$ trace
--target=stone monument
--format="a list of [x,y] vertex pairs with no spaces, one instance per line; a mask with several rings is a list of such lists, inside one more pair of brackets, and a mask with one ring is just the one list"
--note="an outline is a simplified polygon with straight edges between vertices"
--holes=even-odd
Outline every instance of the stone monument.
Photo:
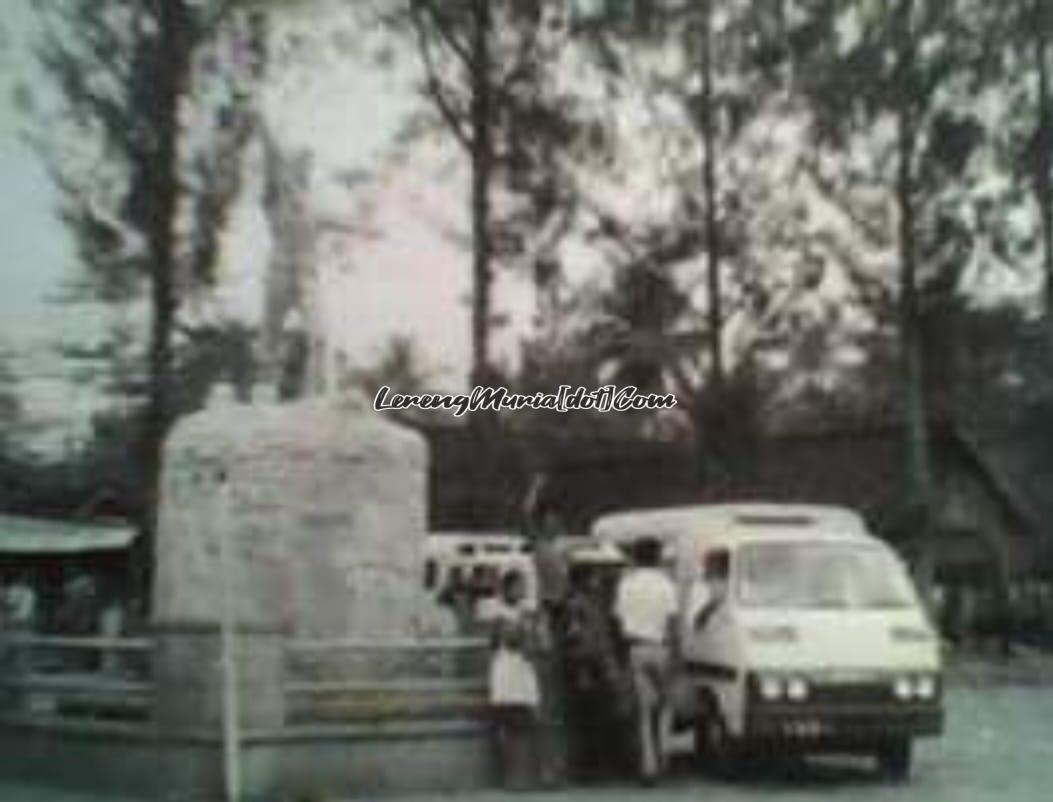
[[[168,439],[157,545],[153,615],[157,625],[218,622],[224,580],[232,587],[237,624],[279,629],[293,636],[315,638],[411,636],[421,600],[419,589],[426,527],[427,449],[421,435],[385,420],[357,398],[334,399],[314,397],[287,404],[237,404],[229,400],[213,404],[179,423]],[[220,546],[222,537],[230,538],[230,576],[223,576]]]

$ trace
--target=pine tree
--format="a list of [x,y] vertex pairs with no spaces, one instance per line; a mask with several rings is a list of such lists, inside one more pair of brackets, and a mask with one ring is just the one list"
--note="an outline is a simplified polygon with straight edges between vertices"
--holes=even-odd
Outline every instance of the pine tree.
[[[38,58],[59,88],[58,108],[44,109],[38,142],[63,196],[61,212],[75,239],[86,273],[83,292],[104,301],[120,303],[146,295],[149,317],[145,364],[146,383],[136,461],[142,477],[141,548],[136,561],[141,592],[148,586],[164,441],[176,408],[174,393],[175,346],[180,304],[193,286],[211,278],[226,208],[237,191],[238,154],[247,137],[251,114],[244,91],[261,69],[260,18],[249,12],[252,3],[192,3],[187,0],[117,0],[103,4],[89,0],[64,0],[42,9],[47,30]],[[201,63],[220,34],[229,36],[236,63],[232,72],[221,73],[216,64]],[[191,103],[192,93],[208,80],[224,86],[226,95],[202,112]],[[210,134],[207,147],[186,138],[185,121],[196,113]]]
[[991,77],[983,70],[992,32],[985,28],[981,4],[965,0],[860,0],[842,5],[828,23],[827,46],[813,50],[805,66],[802,85],[815,115],[814,129],[822,152],[850,167],[827,181],[826,188],[863,236],[888,247],[889,273],[870,276],[886,287],[873,298],[886,311],[877,314],[890,322],[898,345],[900,402],[904,436],[903,478],[904,514],[900,524],[926,554],[925,539],[933,524],[933,474],[929,420],[934,400],[926,395],[926,321],[942,298],[962,291],[962,266],[968,263],[977,238],[960,213],[974,189],[963,178],[983,153],[983,124],[973,99]]

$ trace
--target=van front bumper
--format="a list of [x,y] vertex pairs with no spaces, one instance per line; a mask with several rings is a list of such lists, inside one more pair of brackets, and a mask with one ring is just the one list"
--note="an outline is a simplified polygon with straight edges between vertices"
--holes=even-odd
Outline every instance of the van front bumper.
[[935,736],[942,733],[944,716],[941,705],[904,705],[899,709],[886,706],[847,705],[834,707],[805,703],[766,705],[760,708],[754,707],[747,713],[745,737],[750,740],[794,742],[804,745],[870,743],[907,737]]
[[877,676],[835,682],[823,677],[810,677],[806,699],[765,699],[759,690],[759,682],[755,674],[748,677],[748,687],[743,734],[747,739],[824,747],[828,745],[866,745],[897,739],[940,735],[943,731],[944,717],[941,684],[936,677],[934,694],[928,698],[897,698],[893,690],[894,677]]

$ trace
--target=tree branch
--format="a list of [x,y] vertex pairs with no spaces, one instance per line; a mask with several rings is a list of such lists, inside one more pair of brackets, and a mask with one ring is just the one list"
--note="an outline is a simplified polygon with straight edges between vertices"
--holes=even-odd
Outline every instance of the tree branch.
[[439,3],[434,0],[413,0],[412,4],[414,8],[413,13],[415,17],[419,14],[421,9],[431,16],[434,28],[448,48],[462,63],[469,72],[473,69],[473,60],[468,45],[458,40],[454,34],[448,18],[439,8]]
[[411,19],[417,36],[418,46],[425,72],[426,90],[455,138],[464,149],[470,153],[474,144],[461,119],[447,97],[438,76],[425,23],[420,14],[417,1],[412,4]]
[[525,76],[530,66],[536,62],[530,58],[530,54],[535,50],[539,37],[540,24],[536,20],[529,28],[529,33],[523,37],[517,50],[514,60],[503,78],[496,84],[496,94],[506,93],[515,82]]

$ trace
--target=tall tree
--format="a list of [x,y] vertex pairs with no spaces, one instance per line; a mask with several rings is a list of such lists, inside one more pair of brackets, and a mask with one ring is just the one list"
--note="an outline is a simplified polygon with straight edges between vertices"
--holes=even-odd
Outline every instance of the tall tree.
[[469,175],[469,208],[472,274],[470,383],[483,385],[493,379],[491,332],[494,322],[492,290],[497,263],[519,261],[529,254],[535,268],[546,260],[543,247],[533,247],[529,227],[540,231],[563,195],[537,178],[552,175],[551,158],[545,156],[547,146],[569,136],[564,109],[547,97],[545,73],[561,4],[555,0],[406,0],[402,12],[389,15],[397,30],[411,33],[424,75],[423,93],[442,124],[466,157]]
[[875,295],[878,304],[893,303],[891,319],[899,349],[900,413],[904,428],[903,461],[904,529],[915,536],[922,555],[926,554],[925,536],[931,526],[933,477],[928,418],[933,406],[926,396],[925,323],[939,296],[961,291],[963,266],[976,239],[957,211],[973,188],[963,179],[981,152],[983,129],[980,109],[973,101],[989,79],[982,68],[990,33],[984,29],[980,4],[966,0],[860,0],[842,5],[827,23],[827,46],[812,52],[802,85],[810,100],[819,147],[833,159],[847,158],[846,170],[824,184],[830,194],[858,230],[876,243],[890,244],[886,256],[874,261],[894,269],[878,279],[887,289]]
[[[751,385],[757,354],[778,330],[787,335],[792,309],[817,284],[809,240],[809,197],[795,167],[804,154],[798,137],[772,133],[797,127],[801,112],[787,98],[788,24],[780,8],[766,2],[671,2],[637,5],[629,18],[614,4],[586,15],[600,63],[608,75],[619,119],[611,127],[627,129],[626,119],[650,115],[649,126],[633,133],[648,145],[619,141],[615,150],[638,151],[631,175],[637,204],[618,204],[630,212],[601,216],[601,232],[635,247],[631,260],[647,271],[661,265],[687,302],[672,332],[666,332],[664,364],[691,365],[679,383],[690,400],[702,464],[713,479],[733,460],[739,393],[725,394],[728,385]],[[619,99],[633,92],[634,109],[617,106]],[[650,219],[654,206],[667,211]],[[652,173],[663,179],[651,186]]]
[[931,481],[931,460],[929,452],[924,391],[916,239],[917,216],[915,163],[919,130],[919,104],[925,101],[915,78],[918,68],[913,26],[914,0],[898,0],[891,32],[895,41],[894,94],[893,101],[897,143],[895,195],[897,208],[899,260],[899,327],[903,366],[904,415],[906,427],[906,453],[907,490],[915,497],[911,499],[924,509],[928,505]]
[[[65,0],[42,9],[47,29],[38,57],[59,88],[57,108],[50,108],[51,136],[37,137],[53,175],[63,193],[61,214],[73,233],[87,272],[86,293],[100,300],[122,302],[146,294],[149,316],[145,362],[146,383],[136,460],[142,476],[143,492],[137,572],[144,591],[149,582],[164,440],[174,414],[173,373],[180,304],[194,284],[212,275],[225,209],[235,193],[237,156],[246,136],[247,98],[235,88],[251,82],[261,66],[259,17],[251,15],[232,17],[240,3],[193,3],[186,0],[117,1]],[[234,90],[204,109],[189,104],[196,78],[216,77],[217,64],[197,61],[220,31],[231,32],[236,75],[225,75],[223,81]],[[212,146],[187,141],[186,116],[210,122]]]
[[1037,84],[1036,115],[1033,154],[1035,195],[1041,224],[1044,286],[1044,305],[1049,353],[1053,356],[1053,82],[1051,78],[1050,50],[1053,37],[1053,10],[1048,2],[1033,0],[1028,13],[1020,16],[1026,21],[1025,29],[1030,33]]
[[495,74],[493,4],[485,0],[466,0],[456,3],[443,3],[436,0],[409,0],[408,12],[425,75],[425,92],[459,146],[464,150],[470,165],[470,210],[472,255],[471,362],[469,383],[487,384],[490,376],[490,329],[493,244],[491,222],[491,196],[495,163],[494,142],[496,81]]
[[705,213],[707,316],[709,339],[710,388],[716,406],[720,407],[724,381],[723,331],[724,323],[722,307],[723,295],[717,222],[718,189],[716,164],[717,114],[713,85],[715,64],[713,20],[713,0],[704,0],[700,5],[701,54],[700,65],[701,78],[700,123],[703,157],[703,206]]

